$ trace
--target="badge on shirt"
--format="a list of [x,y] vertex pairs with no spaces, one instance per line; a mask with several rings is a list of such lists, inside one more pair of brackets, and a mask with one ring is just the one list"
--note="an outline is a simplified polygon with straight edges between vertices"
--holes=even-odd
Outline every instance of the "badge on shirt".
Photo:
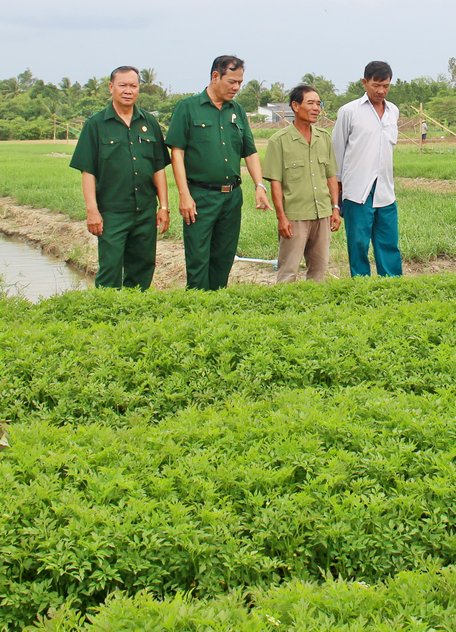
[[237,118],[235,113],[233,113],[232,116],[232,123],[235,123],[236,122],[236,118]]
[[147,126],[143,125],[141,129],[142,129],[143,132],[147,132]]

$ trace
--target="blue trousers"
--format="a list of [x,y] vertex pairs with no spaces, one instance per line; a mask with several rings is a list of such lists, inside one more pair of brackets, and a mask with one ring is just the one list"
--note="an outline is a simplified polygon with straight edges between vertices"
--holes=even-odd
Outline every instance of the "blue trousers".
[[401,256],[398,246],[398,215],[396,202],[384,207],[373,208],[373,199],[375,188],[375,184],[365,203],[361,204],[345,199],[343,203],[343,215],[345,227],[351,276],[370,276],[371,271],[368,256],[369,246],[372,241],[377,274],[381,276],[402,276],[402,265]]

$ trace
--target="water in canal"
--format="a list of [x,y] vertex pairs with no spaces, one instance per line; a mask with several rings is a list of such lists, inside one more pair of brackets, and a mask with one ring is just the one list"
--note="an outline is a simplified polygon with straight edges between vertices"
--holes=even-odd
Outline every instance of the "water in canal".
[[8,237],[0,233],[0,282],[2,287],[6,292],[8,296],[21,296],[33,302],[37,302],[41,298],[45,298],[71,290],[85,289],[94,285],[93,281],[74,270],[64,263],[42,253],[40,248],[14,238]]

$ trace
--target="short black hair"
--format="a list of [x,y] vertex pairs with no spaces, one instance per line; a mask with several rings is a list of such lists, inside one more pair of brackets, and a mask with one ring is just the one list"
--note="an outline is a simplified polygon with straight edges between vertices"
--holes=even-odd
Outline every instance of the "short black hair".
[[227,55],[223,55],[217,57],[213,62],[210,73],[210,77],[212,78],[212,72],[217,71],[220,75],[220,77],[224,76],[229,69],[233,71],[239,68],[244,69],[244,61],[236,56]]
[[136,67],[132,66],[119,66],[112,71],[110,77],[110,81],[112,82],[117,74],[124,73],[132,71],[136,73],[138,76],[138,80],[140,80],[140,73],[138,69]]
[[368,80],[373,79],[381,81],[388,79],[392,79],[393,74],[391,67],[387,62],[379,61],[372,61],[366,65],[364,72],[364,79]]
[[299,84],[290,91],[289,96],[289,106],[292,107],[292,102],[296,102],[300,104],[302,103],[305,94],[311,92],[315,92],[320,96],[318,91],[315,87],[304,84]]

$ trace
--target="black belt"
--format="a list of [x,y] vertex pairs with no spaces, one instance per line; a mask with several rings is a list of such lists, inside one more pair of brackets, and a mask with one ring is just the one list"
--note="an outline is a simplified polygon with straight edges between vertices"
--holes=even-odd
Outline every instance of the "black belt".
[[193,180],[188,178],[188,183],[194,186],[210,190],[218,191],[223,193],[227,193],[240,186],[241,182],[241,178],[238,178],[235,182],[227,184],[211,184]]

